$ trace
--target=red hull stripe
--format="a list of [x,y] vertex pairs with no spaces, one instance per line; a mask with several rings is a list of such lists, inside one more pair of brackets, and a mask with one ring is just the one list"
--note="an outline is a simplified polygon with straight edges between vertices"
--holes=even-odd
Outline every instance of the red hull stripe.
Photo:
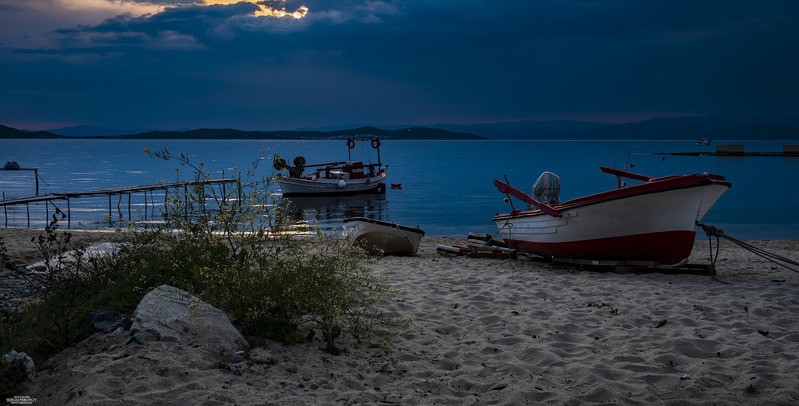
[[654,261],[664,264],[676,264],[688,258],[692,250],[696,231],[668,231],[663,232],[615,237],[583,241],[548,243],[533,242],[518,240],[508,240],[510,247],[550,257],[560,257],[592,260],[643,261]]

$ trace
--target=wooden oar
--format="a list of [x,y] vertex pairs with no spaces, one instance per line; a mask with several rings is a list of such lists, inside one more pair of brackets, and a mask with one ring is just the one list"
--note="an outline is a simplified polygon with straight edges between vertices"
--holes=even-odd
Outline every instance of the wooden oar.
[[494,184],[500,192],[511,195],[527,203],[531,204],[550,216],[561,218],[563,216],[555,209],[549,205],[538,201],[532,197],[502,181],[495,179]]

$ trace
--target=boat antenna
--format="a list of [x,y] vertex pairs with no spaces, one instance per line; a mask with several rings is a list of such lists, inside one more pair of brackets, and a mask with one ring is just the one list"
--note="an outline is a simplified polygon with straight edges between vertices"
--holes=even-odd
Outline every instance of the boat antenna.
[[378,137],[373,137],[371,140],[371,146],[375,149],[377,150],[378,164],[379,165],[381,165],[380,150],[381,143]]
[[351,161],[351,151],[355,146],[355,140],[353,137],[349,137],[347,141],[348,153],[348,161]]
[[[505,192],[506,198],[505,200],[509,203],[511,207],[513,212],[517,211],[516,210],[512,200],[510,196],[507,192]],[[503,175],[506,182],[506,184],[510,185],[509,179],[508,179],[507,175]]]

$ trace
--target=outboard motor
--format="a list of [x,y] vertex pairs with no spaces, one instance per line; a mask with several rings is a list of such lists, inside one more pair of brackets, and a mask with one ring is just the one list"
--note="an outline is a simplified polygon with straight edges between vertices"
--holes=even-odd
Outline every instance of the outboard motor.
[[542,203],[545,203],[551,205],[558,205],[560,202],[558,195],[560,190],[561,180],[559,176],[550,172],[546,171],[541,174],[533,185],[532,190],[533,198]]
[[304,170],[304,166],[307,160],[302,156],[298,156],[293,159],[294,167],[287,167],[289,172],[289,176],[293,178],[300,178]]

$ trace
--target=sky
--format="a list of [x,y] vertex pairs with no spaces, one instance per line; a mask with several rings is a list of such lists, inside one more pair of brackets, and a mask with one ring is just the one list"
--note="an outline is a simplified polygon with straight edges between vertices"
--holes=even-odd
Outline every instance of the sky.
[[799,113],[799,3],[795,0],[325,0],[0,0],[0,124],[23,129],[43,129],[77,125],[90,125],[120,129],[236,128],[246,130],[270,130],[349,125],[411,125],[492,123],[504,121],[566,119],[617,122],[637,121],[653,117],[730,115],[795,115]]

